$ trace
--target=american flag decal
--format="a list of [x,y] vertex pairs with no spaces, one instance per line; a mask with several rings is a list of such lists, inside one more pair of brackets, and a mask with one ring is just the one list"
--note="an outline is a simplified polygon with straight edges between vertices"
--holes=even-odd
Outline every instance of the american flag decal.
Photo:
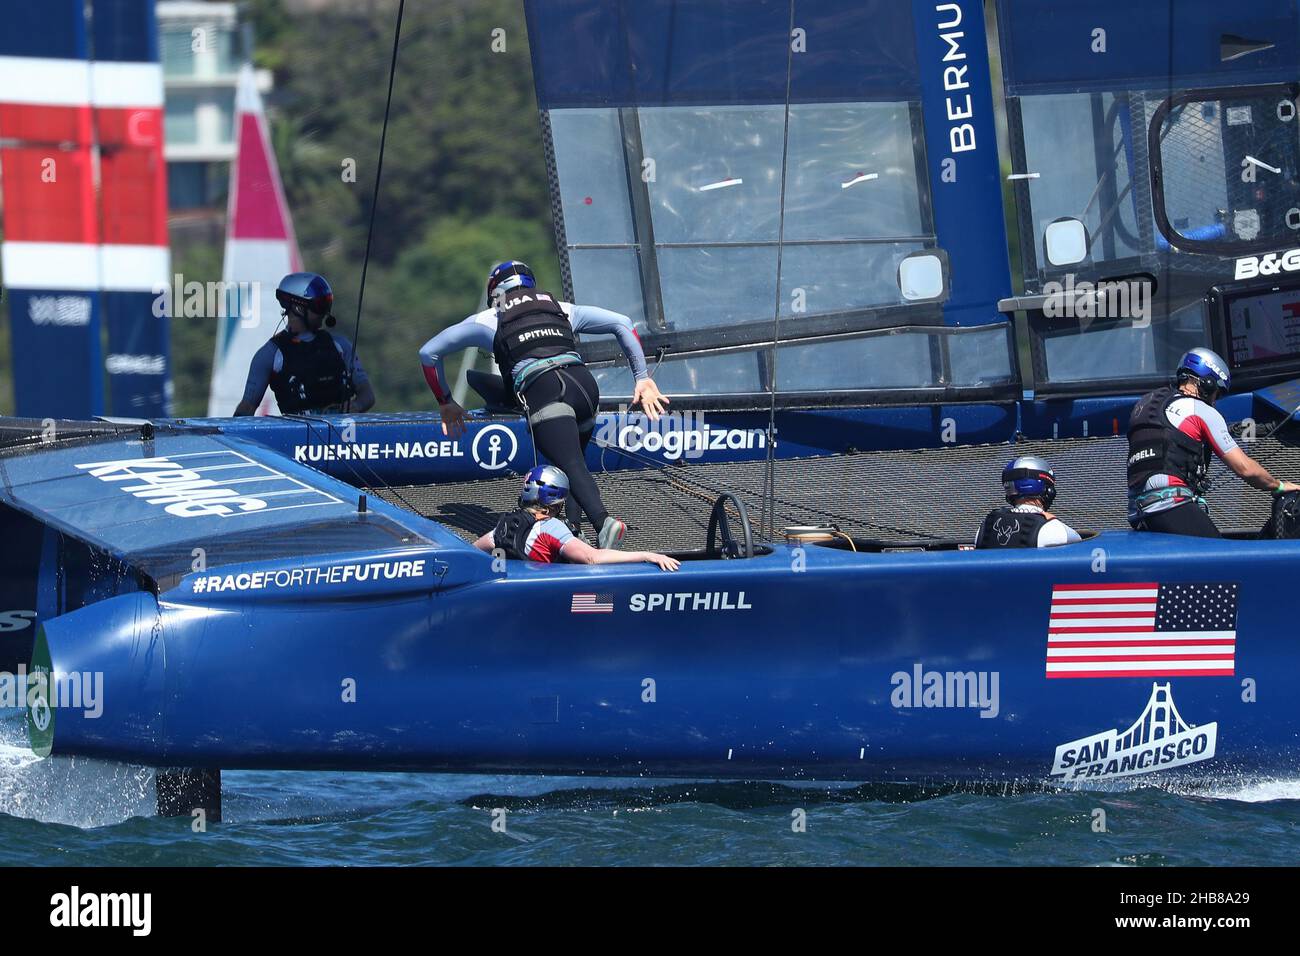
[[612,613],[614,609],[612,594],[574,593],[571,600],[571,613]]
[[1239,585],[1226,583],[1168,584],[1151,583],[1065,584],[1053,586],[1049,623],[1046,674],[1048,678],[1232,676],[1235,670],[1235,634]]

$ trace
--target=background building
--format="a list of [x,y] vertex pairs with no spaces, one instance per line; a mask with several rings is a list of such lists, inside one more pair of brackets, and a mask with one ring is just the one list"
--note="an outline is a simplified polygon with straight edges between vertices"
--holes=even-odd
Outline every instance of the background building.
[[[168,169],[169,208],[174,212],[223,211],[229,175],[228,166],[235,152],[234,126],[236,89],[240,67],[250,57],[252,41],[249,25],[241,21],[237,4],[200,2],[196,0],[161,0],[156,5],[164,79],[165,105],[165,153]],[[262,70],[258,78],[262,93],[271,86],[271,73]]]

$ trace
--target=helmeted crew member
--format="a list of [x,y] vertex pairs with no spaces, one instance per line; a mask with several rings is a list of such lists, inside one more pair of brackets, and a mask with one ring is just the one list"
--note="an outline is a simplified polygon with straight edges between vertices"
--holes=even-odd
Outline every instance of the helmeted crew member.
[[550,563],[562,560],[585,564],[602,564],[646,562],[656,564],[661,570],[674,571],[681,565],[676,559],[653,552],[630,552],[594,548],[576,536],[559,516],[564,507],[569,489],[568,479],[562,470],[550,465],[534,467],[525,478],[518,509],[503,516],[494,529],[475,540],[475,546],[488,553],[499,547],[510,558]]
[[976,536],[975,544],[978,549],[1021,548],[1043,548],[1082,541],[1080,534],[1048,511],[1056,497],[1057,489],[1053,470],[1043,458],[1036,456],[1021,456],[1008,463],[1001,473],[1007,505],[996,508],[985,518]]
[[1212,406],[1231,384],[1227,365],[1221,357],[1207,348],[1196,348],[1186,353],[1178,364],[1175,386],[1164,386],[1142,397],[1131,412],[1128,431],[1129,451],[1127,474],[1129,494],[1129,520],[1134,529],[1206,537],[1220,537],[1220,533],[1210,517],[1202,496],[1212,452],[1251,487],[1276,493],[1300,490],[1300,485],[1278,480],[1237,446],[1222,415]]
[[[572,496],[598,533],[600,548],[616,547],[626,531],[625,523],[609,515],[585,461],[585,450],[591,438],[599,400],[598,384],[579,356],[575,333],[613,334],[627,357],[636,380],[632,404],[640,403],[651,420],[657,419],[668,402],[649,376],[640,342],[628,317],[602,308],[568,304],[538,288],[532,271],[525,263],[512,260],[493,267],[487,279],[488,308],[436,334],[420,350],[424,375],[439,404],[444,433],[455,438],[465,431],[465,410],[453,400],[442,363],[446,356],[472,346],[492,351],[511,399],[523,398],[535,444],[542,455],[565,472],[572,482]],[[578,519],[576,507],[570,506],[570,517]]]
[[315,413],[347,410],[363,412],[374,406],[375,396],[365,371],[353,354],[353,346],[345,337],[326,332],[321,325],[333,326],[335,321],[331,313],[333,294],[329,283],[320,275],[306,272],[287,274],[276,289],[276,298],[284,310],[288,327],[274,336],[256,352],[251,363],[243,397],[234,412],[236,416],[252,415],[260,405],[269,383],[282,414]]

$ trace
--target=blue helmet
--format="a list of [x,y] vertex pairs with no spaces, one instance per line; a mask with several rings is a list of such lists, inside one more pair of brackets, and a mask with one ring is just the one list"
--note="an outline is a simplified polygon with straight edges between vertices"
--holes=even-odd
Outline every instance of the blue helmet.
[[526,475],[523,488],[519,498],[520,507],[535,506],[547,507],[565,500],[569,490],[569,482],[565,473],[557,467],[549,465],[535,467]]
[[499,264],[490,271],[487,281],[487,300],[490,305],[495,305],[498,297],[515,288],[536,288],[536,280],[531,268],[524,262],[512,260]]
[[332,288],[326,279],[319,274],[307,272],[299,272],[285,275],[280,282],[275,294],[277,300],[284,309],[305,318],[308,310],[327,317],[332,309],[333,301]]
[[1056,483],[1054,473],[1049,464],[1041,457],[1031,455],[1018,457],[1007,464],[1002,471],[1002,480],[1007,501],[1011,504],[1020,497],[1034,496],[1042,499],[1045,508],[1049,509],[1056,496]]
[[1220,393],[1225,393],[1229,390],[1231,379],[1228,365],[1218,354],[1207,348],[1194,348],[1186,353],[1179,362],[1176,374],[1179,383],[1191,379],[1196,381],[1202,400],[1211,401]]

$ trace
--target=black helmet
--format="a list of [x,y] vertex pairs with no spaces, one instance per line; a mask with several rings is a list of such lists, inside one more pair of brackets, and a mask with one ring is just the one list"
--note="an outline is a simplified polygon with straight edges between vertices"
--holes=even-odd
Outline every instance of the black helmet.
[[1045,508],[1050,508],[1056,496],[1056,485],[1054,472],[1044,458],[1036,456],[1020,456],[1007,464],[1003,469],[1002,480],[1007,501],[1012,504],[1017,498],[1030,496],[1039,497],[1043,502]]
[[334,326],[334,321],[331,311],[333,302],[332,288],[326,279],[317,273],[300,272],[285,275],[276,290],[276,299],[285,310],[305,320],[310,312],[325,316],[326,325]]

